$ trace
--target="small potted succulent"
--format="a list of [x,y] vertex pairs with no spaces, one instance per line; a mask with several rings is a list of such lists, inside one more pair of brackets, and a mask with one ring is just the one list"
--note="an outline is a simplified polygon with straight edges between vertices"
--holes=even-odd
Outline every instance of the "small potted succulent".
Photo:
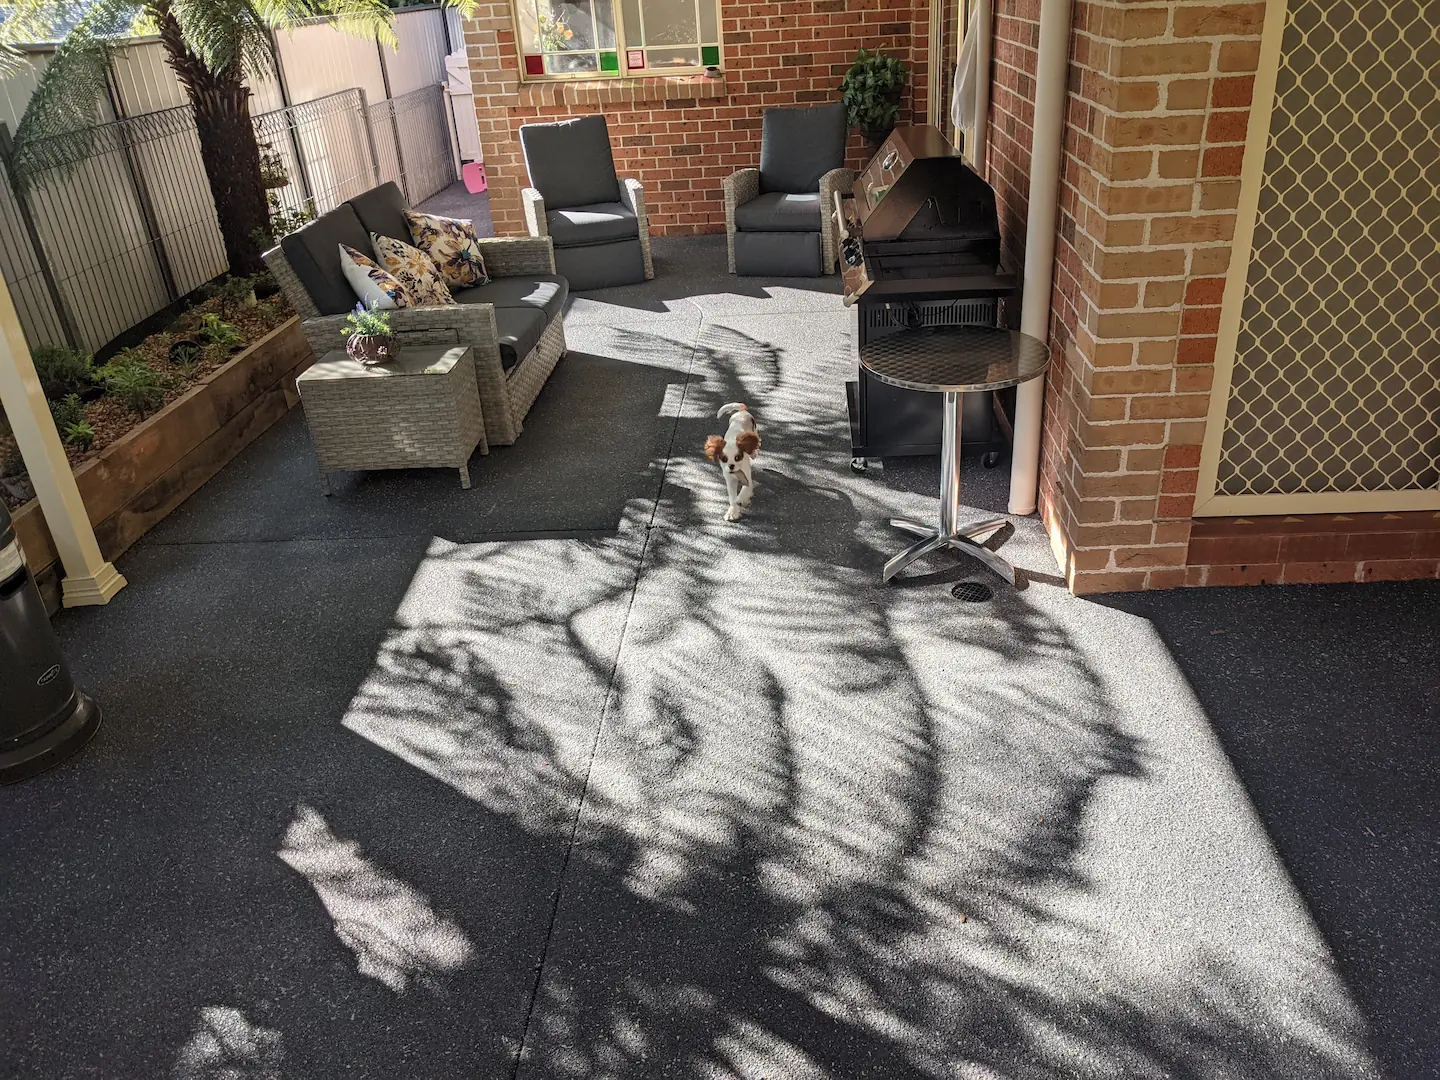
[[348,316],[341,332],[347,339],[347,354],[367,367],[387,362],[398,355],[399,347],[394,340],[388,313],[373,306],[368,308],[362,303],[357,303],[356,307]]
[[843,78],[841,87],[849,124],[857,129],[876,148],[895,126],[908,71],[903,61],[877,50],[871,51],[861,47],[854,62]]

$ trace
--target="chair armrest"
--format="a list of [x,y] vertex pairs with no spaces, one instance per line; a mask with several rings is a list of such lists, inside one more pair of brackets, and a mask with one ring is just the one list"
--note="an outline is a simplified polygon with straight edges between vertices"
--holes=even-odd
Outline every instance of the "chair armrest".
[[736,171],[724,180],[722,184],[726,211],[727,225],[730,231],[734,230],[733,218],[735,209],[739,206],[752,200],[758,196],[760,174],[758,168],[747,168]]
[[728,271],[732,274],[736,273],[735,236],[736,231],[735,214],[738,207],[758,197],[760,174],[758,168],[748,168],[735,171],[722,182],[726,224]]
[[654,272],[650,241],[648,217],[645,205],[642,184],[637,178],[622,178],[621,183],[621,200],[636,216],[638,224],[638,234],[641,242],[645,279],[653,279]]
[[838,192],[845,196],[852,193],[855,176],[854,172],[847,168],[837,168],[826,173],[820,178],[819,185],[823,208],[827,214],[833,207],[833,193]]
[[834,272],[838,255],[840,226],[835,213],[835,194],[850,195],[853,189],[854,173],[846,168],[836,168],[822,175],[819,182],[822,222],[822,264],[825,274]]
[[[477,353],[477,363],[483,363],[482,354],[492,354],[495,364],[499,365],[498,340],[493,304],[455,304],[387,310],[392,330],[403,344],[462,344],[471,346]],[[348,315],[318,316],[303,322],[302,328],[317,357],[342,346],[344,339],[343,331]]]
[[531,237],[548,237],[548,230],[543,197],[537,189],[528,187],[521,190],[522,205],[526,220],[529,233]]
[[538,273],[553,274],[555,270],[553,243],[549,237],[542,234],[542,236],[489,238],[478,241],[487,272],[492,277],[504,277]]
[[302,320],[317,317],[319,312],[313,301],[293,270],[281,248],[278,245],[263,253],[262,258],[270,272],[286,299]]
[[637,178],[622,178],[620,182],[621,188],[621,202],[631,210],[639,220],[642,235],[648,227],[648,218],[646,212],[642,184]]

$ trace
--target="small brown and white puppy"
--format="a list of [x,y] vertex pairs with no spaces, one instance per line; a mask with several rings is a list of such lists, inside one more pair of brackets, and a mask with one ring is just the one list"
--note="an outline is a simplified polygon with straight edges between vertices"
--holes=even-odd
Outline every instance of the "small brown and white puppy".
[[721,406],[717,411],[717,417],[731,416],[726,434],[710,436],[705,443],[705,456],[718,464],[726,484],[729,506],[725,515],[727,521],[740,520],[743,508],[749,505],[753,497],[754,487],[752,464],[761,444],[753,417],[744,403],[732,402]]

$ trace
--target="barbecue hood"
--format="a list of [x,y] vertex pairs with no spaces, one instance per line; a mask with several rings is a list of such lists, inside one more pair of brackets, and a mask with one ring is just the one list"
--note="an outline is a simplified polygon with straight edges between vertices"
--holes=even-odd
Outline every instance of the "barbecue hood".
[[999,230],[994,191],[968,167],[959,153],[934,126],[896,128],[857,178],[854,189],[859,228],[866,241],[968,238],[993,239],[998,244]]
[[857,178],[850,198],[837,197],[832,211],[838,225],[846,299],[852,303],[862,294],[899,298],[919,290],[940,290],[954,295],[997,296],[1009,293],[1015,286],[1014,276],[1001,270],[1001,241],[994,193],[936,128],[929,126],[895,128]]

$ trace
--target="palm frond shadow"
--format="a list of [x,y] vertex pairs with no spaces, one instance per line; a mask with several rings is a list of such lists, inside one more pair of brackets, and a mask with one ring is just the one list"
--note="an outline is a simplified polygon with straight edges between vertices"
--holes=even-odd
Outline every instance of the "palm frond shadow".
[[[509,825],[574,845],[532,1005],[519,1077],[686,1075],[882,1076],[1151,1077],[1347,1078],[1369,1074],[1362,1022],[1331,992],[1327,962],[1299,941],[1262,942],[1243,957],[1193,945],[1182,969],[1160,969],[1078,913],[1098,888],[1083,854],[1095,840],[1091,812],[1106,785],[1153,783],[1157,752],[1129,727],[1068,630],[1022,596],[1005,596],[980,616],[917,591],[877,588],[873,526],[883,499],[833,467],[835,422],[820,380],[793,379],[774,348],[730,331],[696,346],[697,400],[736,400],[762,389],[780,463],[765,480],[783,491],[784,516],[754,516],[741,531],[647,527],[628,539],[448,547],[433,556],[453,584],[450,604],[397,631],[346,724],[461,791]],[[664,514],[693,523],[710,494],[677,475],[666,484]],[[687,409],[678,422],[682,438],[712,421]],[[673,351],[675,344],[634,334],[627,347]],[[580,699],[605,701],[599,724],[573,707]]]
[[[642,1076],[659,1063],[680,1075],[747,1075],[748,1062],[794,1061],[788,1076],[951,1076],[958,1060],[1011,1077],[1211,1076],[1352,1077],[1364,1034],[1327,997],[1275,1003],[1271,980],[1316,983],[1315,957],[1281,949],[1263,979],[1243,958],[1203,954],[1194,970],[1168,974],[1163,999],[1124,971],[1094,976],[1114,946],[1070,913],[1068,899],[1093,889],[1080,854],[1091,840],[1087,811],[1103,784],[1148,782],[1153,768],[1145,742],[1120,727],[1106,692],[1064,629],[1023,601],[998,605],[984,634],[958,611],[917,610],[909,595],[857,587],[872,552],[852,536],[843,547],[766,526],[731,546],[669,530],[652,530],[637,590],[634,554],[616,543],[506,544],[446,553],[465,581],[449,632],[466,637],[464,648],[399,640],[382,666],[401,711],[389,717],[412,734],[404,756],[528,833],[566,837],[584,794],[575,846],[530,1021],[519,1076]],[[593,734],[537,682],[581,679],[607,698],[593,768],[584,743]],[[936,670],[915,643],[917,620],[964,656],[964,670]],[[584,573],[606,582],[563,606],[535,583]],[[385,745],[383,697],[372,695],[349,724]],[[602,613],[631,605],[623,658]],[[504,644],[519,637],[532,659],[517,672]],[[782,568],[736,581],[762,555]],[[1062,941],[1075,955],[1059,962],[1042,944]]]

